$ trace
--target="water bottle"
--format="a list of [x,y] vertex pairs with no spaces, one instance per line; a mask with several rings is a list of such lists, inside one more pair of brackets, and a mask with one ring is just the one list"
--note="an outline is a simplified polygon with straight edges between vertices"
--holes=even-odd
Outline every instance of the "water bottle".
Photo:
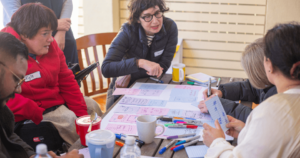
[[140,148],[136,145],[135,140],[135,138],[130,136],[127,136],[125,140],[125,144],[121,150],[121,153],[120,154],[121,158],[140,158],[141,154],[141,152]]
[[48,152],[46,144],[38,144],[36,147],[36,151],[37,155],[33,158],[53,158],[48,154],[47,150]]

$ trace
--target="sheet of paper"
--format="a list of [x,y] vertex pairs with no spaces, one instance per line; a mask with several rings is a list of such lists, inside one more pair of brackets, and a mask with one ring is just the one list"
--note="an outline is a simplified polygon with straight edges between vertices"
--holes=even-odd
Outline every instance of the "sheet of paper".
[[122,133],[130,135],[136,135],[137,133],[137,129],[136,125],[120,124],[108,124],[106,128],[106,130],[109,130],[115,133]]
[[201,158],[205,156],[207,152],[207,151],[209,148],[205,145],[198,145],[196,146],[189,146],[185,148],[187,154],[189,158]]
[[178,102],[189,103],[197,101],[197,98],[196,97],[192,97],[178,96],[171,96],[169,100],[171,102]]
[[163,91],[163,90],[148,89],[141,89],[138,95],[141,96],[160,96]]
[[176,85],[175,88],[180,89],[191,89],[200,90],[203,88],[200,86],[196,86],[182,85]]
[[203,83],[208,81],[210,77],[212,79],[210,80],[215,80],[215,77],[213,77],[203,73],[198,73],[189,75],[188,76],[196,79],[200,81],[200,82],[204,82]]
[[226,124],[229,123],[229,122],[223,107],[218,96],[215,96],[210,99],[206,101],[205,102],[207,108],[213,120],[218,120],[224,132],[225,132],[229,129],[227,127],[226,129]]
[[133,115],[123,114],[119,114],[115,113],[111,118],[109,121],[112,122],[119,122],[128,123],[135,124],[136,122],[136,117],[137,119],[138,115]]
[[193,89],[181,89],[175,88],[173,89],[172,89],[170,97],[171,96],[175,96],[190,97],[197,97],[199,92],[199,90]]
[[136,113],[139,115],[167,115],[169,110],[170,109],[164,108],[159,108],[145,107],[141,107],[139,111]]
[[119,104],[120,102],[120,104],[135,105],[148,105],[148,104],[150,100],[148,99],[137,98],[125,96],[120,100]]
[[85,148],[77,150],[79,151],[79,154],[83,154],[84,156],[84,158],[90,158],[89,148],[88,150],[88,148]]
[[143,84],[138,88],[141,89],[150,89],[163,90],[167,88],[167,85],[163,84]]
[[126,88],[116,88],[113,93],[113,95],[137,95],[142,91],[140,89],[136,89]]
[[170,109],[167,115],[169,116],[176,117],[181,117],[181,114],[182,110],[180,109]]
[[140,107],[134,106],[117,106],[117,110],[116,108],[115,113],[128,113],[135,114],[139,111]]

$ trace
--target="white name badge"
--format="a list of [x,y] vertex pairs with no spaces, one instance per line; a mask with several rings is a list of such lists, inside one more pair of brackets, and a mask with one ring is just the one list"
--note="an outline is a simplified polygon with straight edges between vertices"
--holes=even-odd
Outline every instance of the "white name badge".
[[159,51],[156,51],[154,54],[155,57],[159,56],[163,53],[164,49],[163,49]]
[[38,78],[42,78],[41,77],[40,71],[36,71],[38,72],[35,72],[31,74],[25,76],[25,82],[28,82]]

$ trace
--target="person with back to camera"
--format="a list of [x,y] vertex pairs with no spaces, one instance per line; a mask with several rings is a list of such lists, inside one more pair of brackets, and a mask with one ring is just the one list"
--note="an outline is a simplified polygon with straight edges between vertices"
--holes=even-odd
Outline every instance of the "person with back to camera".
[[164,16],[163,13],[169,10],[165,5],[164,0],[131,0],[128,7],[130,14],[128,22],[123,24],[117,36],[113,41],[103,62],[101,69],[105,78],[113,77],[113,79],[109,86],[109,89],[107,93],[107,98],[106,109],[110,108],[113,103],[120,96],[113,96],[112,94],[115,88],[126,88],[136,81],[137,79],[152,76],[160,77],[164,73],[166,72],[170,65],[176,49],[178,34],[177,26],[174,21]]
[[280,24],[269,30],[264,39],[265,46],[264,57],[264,67],[269,81],[276,86],[278,93],[270,97],[264,101],[251,112],[246,122],[246,124],[228,115],[229,123],[225,126],[230,129],[226,133],[238,139],[238,145],[235,147],[230,144],[224,139],[225,137],[224,133],[216,119],[215,123],[216,129],[204,123],[203,137],[203,141],[209,148],[205,156],[210,157],[231,158],[235,157],[246,158],[287,157],[300,157],[299,153],[300,147],[300,60],[300,25],[296,23],[290,23],[288,24]]
[[[262,38],[255,41],[247,46],[242,54],[241,62],[244,69],[249,79],[245,81],[241,82],[234,82],[220,85],[218,90],[211,89],[213,95],[218,95],[226,113],[226,114],[244,122],[246,122],[247,117],[253,109],[240,103],[234,102],[239,100],[253,102],[258,104],[265,100],[269,97],[277,93],[276,87],[269,82],[265,72],[263,63],[264,51],[265,45]],[[198,106],[202,113],[208,113],[205,103],[205,101],[208,97],[207,96],[207,88],[203,93],[205,100],[201,101]]]
[[[29,52],[28,63],[28,69],[26,73],[25,81],[22,87],[23,90],[21,94],[16,94],[14,99],[8,100],[7,105],[14,114],[15,116],[15,121],[18,122],[25,120],[32,120],[35,124],[39,124],[42,120],[50,122],[56,127],[60,135],[67,143],[72,144],[79,139],[78,135],[75,128],[75,119],[80,116],[87,115],[89,109],[99,108],[98,105],[91,104],[87,104],[82,94],[71,70],[69,70],[65,61],[65,57],[63,53],[52,36],[52,31],[57,28],[57,20],[54,12],[50,9],[39,3],[29,3],[21,6],[13,15],[10,23],[2,31],[13,35],[27,46]],[[88,97],[86,101],[90,102]]]

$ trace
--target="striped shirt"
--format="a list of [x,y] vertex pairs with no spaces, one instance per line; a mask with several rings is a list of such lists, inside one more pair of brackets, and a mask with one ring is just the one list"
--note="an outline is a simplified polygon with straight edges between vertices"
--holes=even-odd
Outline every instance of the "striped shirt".
[[152,43],[152,39],[153,41],[154,36],[148,36],[147,34],[148,46],[149,48]]

